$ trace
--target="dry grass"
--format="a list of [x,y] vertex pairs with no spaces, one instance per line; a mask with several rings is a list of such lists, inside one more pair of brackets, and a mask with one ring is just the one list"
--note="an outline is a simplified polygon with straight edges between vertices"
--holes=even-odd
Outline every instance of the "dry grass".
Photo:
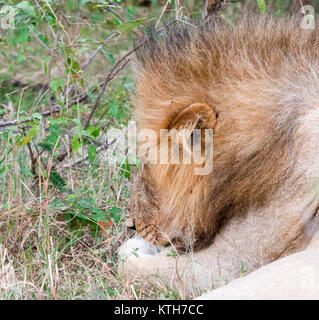
[[[62,198],[67,195],[56,194],[52,189],[45,197],[33,194],[26,184],[16,176],[17,185],[23,188],[13,197],[7,202],[7,208],[0,209],[0,299],[134,299],[157,298],[178,298],[178,294],[156,279],[152,284],[132,279],[122,279],[118,276],[117,267],[118,262],[117,250],[129,235],[122,221],[113,225],[111,229],[93,234],[88,226],[81,225],[70,228],[64,217],[65,210],[57,210],[50,207],[53,199]],[[96,179],[89,177],[89,182],[85,187],[87,192],[94,190],[94,185],[102,186],[101,181],[103,177]],[[124,187],[127,182],[114,183],[114,188]],[[9,189],[10,195],[15,194]],[[108,171],[102,174],[108,176]],[[72,182],[77,185],[78,180]],[[103,201],[103,195],[99,200]]]
[[[154,278],[154,282],[138,281],[134,279],[120,279],[117,268],[119,262],[117,252],[118,248],[130,235],[124,223],[125,219],[124,211],[129,194],[129,181],[120,172],[119,164],[115,162],[112,154],[116,147],[98,155],[97,165],[85,165],[74,168],[58,168],[59,174],[63,177],[66,183],[65,191],[62,192],[56,189],[43,173],[39,183],[23,170],[29,168],[30,158],[26,147],[19,147],[15,141],[8,142],[3,136],[1,142],[2,148],[0,158],[3,162],[2,167],[0,189],[0,299],[153,299],[157,298],[170,299],[180,298],[178,294],[159,280]],[[121,208],[120,217],[105,230],[97,228],[75,217],[68,216],[68,212],[85,199],[92,199],[95,207],[107,213],[110,207]],[[80,155],[69,155],[63,163],[69,163],[77,159]],[[114,119],[110,125],[118,125]],[[106,132],[100,137],[103,141]],[[79,154],[85,153],[84,148]],[[89,209],[85,214],[90,215]]]

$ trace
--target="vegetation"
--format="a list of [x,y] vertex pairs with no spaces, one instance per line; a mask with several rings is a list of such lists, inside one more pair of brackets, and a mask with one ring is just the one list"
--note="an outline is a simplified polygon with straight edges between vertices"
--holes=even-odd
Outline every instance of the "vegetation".
[[[201,17],[204,7],[204,1],[186,0],[150,1],[128,0],[66,0],[0,1],[0,244],[0,299],[178,299],[185,298],[182,292],[177,292],[154,277],[152,284],[120,279],[117,268],[118,262],[117,250],[122,242],[130,236],[125,227],[125,207],[130,194],[129,182],[132,172],[139,167],[138,159],[128,161],[127,150],[121,150],[117,143],[118,136],[113,134],[111,128],[118,128],[124,133],[130,119],[134,118],[129,97],[135,93],[131,69],[136,44],[146,38],[151,24],[158,30],[169,21],[179,24],[188,24]],[[262,15],[271,10],[277,15],[299,10],[301,2],[290,0],[245,0],[230,3],[221,15],[226,20],[251,10],[259,11]]]

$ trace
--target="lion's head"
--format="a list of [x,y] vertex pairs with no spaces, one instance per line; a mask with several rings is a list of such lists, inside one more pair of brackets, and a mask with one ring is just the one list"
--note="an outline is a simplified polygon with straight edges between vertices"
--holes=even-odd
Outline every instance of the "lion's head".
[[[235,215],[244,215],[249,210],[264,206],[291,174],[294,169],[298,147],[295,142],[300,125],[300,119],[311,105],[315,95],[319,92],[318,70],[319,66],[319,53],[314,43],[319,44],[319,33],[315,30],[302,30],[294,19],[274,20],[270,18],[252,20],[248,18],[239,23],[234,29],[228,24],[209,23],[194,30],[177,29],[169,30],[165,40],[150,40],[138,54],[139,60],[136,69],[136,94],[134,101],[136,116],[140,132],[146,129],[157,133],[150,143],[142,139],[139,143],[139,149],[145,154],[158,156],[162,147],[159,139],[166,134],[170,145],[179,148],[183,142],[191,141],[186,150],[193,160],[195,146],[201,145],[201,155],[207,151],[212,156],[213,164],[212,170],[203,174],[197,174],[195,169],[205,167],[205,161],[198,165],[192,160],[188,164],[178,163],[145,162],[133,185],[132,197],[128,208],[138,232],[148,241],[162,245],[172,243],[178,246],[201,246],[210,241],[222,225]],[[191,139],[197,129],[213,130],[213,144],[206,146],[202,132],[196,141]],[[173,150],[167,158],[173,158]]]

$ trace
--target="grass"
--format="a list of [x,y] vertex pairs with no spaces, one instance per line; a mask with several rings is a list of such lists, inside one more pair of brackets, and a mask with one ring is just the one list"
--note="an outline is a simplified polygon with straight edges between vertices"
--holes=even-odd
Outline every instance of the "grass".
[[[129,179],[132,168],[124,167],[120,152],[115,147],[97,155],[94,160],[75,167],[63,168],[63,166],[86,154],[88,146],[83,141],[76,151],[72,150],[56,170],[56,177],[50,169],[50,164],[54,163],[59,154],[71,141],[75,129],[74,122],[83,124],[98,95],[93,93],[84,104],[65,108],[57,119],[46,119],[29,143],[22,142],[36,124],[8,127],[0,131],[0,272],[0,299],[106,299],[179,298],[175,292],[159,281],[149,284],[130,279],[121,279],[118,274],[118,248],[129,236],[125,223],[125,208],[129,195]],[[60,92],[52,92],[52,79],[62,79],[71,84],[65,65],[64,48],[56,50],[57,57],[50,60],[47,51],[36,38],[32,37],[23,45],[7,46],[2,52],[0,63],[0,121],[29,118],[32,114],[44,112]],[[97,141],[104,142],[107,138],[108,128],[123,128],[132,115],[130,100],[133,84],[129,69],[122,72],[108,85],[92,122],[99,132]],[[102,81],[116,60],[127,52],[133,45],[127,34],[123,34],[106,46],[108,53],[100,53],[75,85],[77,91],[85,91]],[[111,33],[99,27],[99,15],[95,10],[91,17],[94,27],[81,30],[76,26],[70,26],[66,33],[72,38],[69,43],[75,48],[72,57],[82,65],[99,45],[90,45],[108,37]],[[63,130],[51,151],[41,148],[44,138],[58,130]],[[34,154],[41,153],[35,164],[36,176],[32,170],[29,146]],[[39,28],[45,34],[49,33],[48,26],[42,24]],[[85,43],[78,50],[76,39],[82,39]],[[44,71],[44,64],[50,64],[50,75]],[[94,214],[102,219],[93,219]]]
[[[113,149],[100,155],[92,165],[57,170],[66,186],[62,191],[45,176],[37,182],[30,171],[28,148],[18,146],[16,135],[12,132],[5,131],[2,136],[0,203],[0,299],[114,299],[179,298],[178,294],[159,281],[155,281],[153,285],[120,278],[117,269],[118,260],[117,249],[130,236],[124,224],[126,203],[129,196],[129,181],[117,163],[113,161]],[[21,110],[27,110],[27,106],[39,96],[37,90],[26,89],[21,96],[18,92],[9,95],[11,100],[4,98],[2,103],[17,105],[20,100]],[[131,81],[124,77],[111,86],[111,97],[114,101],[123,102],[128,101],[129,91],[121,92],[120,86]],[[89,219],[94,212],[106,212],[111,218],[109,223],[101,224]],[[3,81],[1,89],[7,93],[14,92],[17,88],[8,81]],[[118,125],[115,113],[112,125]]]
[[[125,299],[170,297],[170,289],[161,284],[151,288],[143,287],[144,284],[123,280],[119,277],[117,269],[118,260],[117,249],[129,236],[124,224],[124,209],[129,195],[127,179],[119,173],[119,167],[110,167],[105,154],[98,167],[68,169],[60,173],[66,183],[68,190],[63,192],[53,187],[46,178],[38,187],[32,184],[32,178],[25,162],[28,157],[27,151],[11,144],[3,149],[6,164],[2,177],[0,217],[0,270],[9,270],[9,274],[0,276],[0,298],[5,299]],[[106,225],[106,230],[97,226],[96,222],[89,223],[76,215],[83,215],[88,218],[95,208],[105,212],[115,212],[112,217],[112,226]],[[9,276],[8,282],[4,279]]]

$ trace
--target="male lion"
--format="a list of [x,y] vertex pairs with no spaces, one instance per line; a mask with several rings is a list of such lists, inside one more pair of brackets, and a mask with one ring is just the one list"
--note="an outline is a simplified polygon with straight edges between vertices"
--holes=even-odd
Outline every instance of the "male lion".
[[[181,129],[187,141],[194,129],[213,129],[213,171],[207,175],[194,174],[195,164],[155,164],[145,163],[142,171],[135,181],[129,207],[130,215],[139,234],[154,245],[168,245],[190,249],[191,253],[181,255],[178,259],[167,256],[167,252],[144,256],[137,259],[128,258],[123,271],[140,273],[146,275],[158,273],[169,282],[177,280],[190,293],[197,294],[196,288],[207,289],[239,277],[243,271],[248,273],[278,259],[306,248],[319,230],[318,218],[319,197],[319,29],[301,29],[299,20],[294,18],[266,18],[248,17],[234,24],[209,21],[196,29],[174,29],[169,31],[164,40],[149,40],[138,53],[138,61],[136,70],[136,94],[134,101],[136,116],[140,130],[147,128],[159,133],[161,129]],[[120,251],[123,257],[133,241],[129,241]],[[180,141],[172,136],[171,143]]]

